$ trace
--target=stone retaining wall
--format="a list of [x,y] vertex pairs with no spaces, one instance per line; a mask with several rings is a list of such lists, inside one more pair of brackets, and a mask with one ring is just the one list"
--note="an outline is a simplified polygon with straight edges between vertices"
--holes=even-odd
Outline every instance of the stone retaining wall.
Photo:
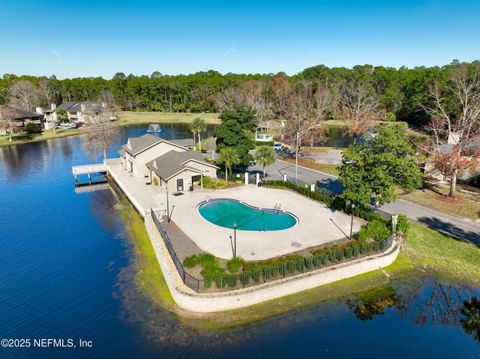
[[347,278],[373,271],[391,264],[397,258],[400,248],[398,241],[394,240],[391,247],[382,253],[310,272],[247,288],[219,293],[197,293],[184,285],[172,261],[159,232],[150,216],[146,216],[145,225],[167,284],[174,299],[178,305],[184,309],[194,312],[218,312],[246,307],[266,301],[289,295]]

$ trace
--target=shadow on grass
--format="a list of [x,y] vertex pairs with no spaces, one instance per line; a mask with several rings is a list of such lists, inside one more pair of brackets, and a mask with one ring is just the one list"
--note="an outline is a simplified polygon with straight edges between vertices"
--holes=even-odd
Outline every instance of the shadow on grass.
[[425,217],[420,217],[418,221],[432,229],[436,230],[440,232],[453,237],[460,240],[465,240],[474,244],[480,247],[480,230],[475,232],[473,231],[467,231],[452,224],[441,220],[437,218]]

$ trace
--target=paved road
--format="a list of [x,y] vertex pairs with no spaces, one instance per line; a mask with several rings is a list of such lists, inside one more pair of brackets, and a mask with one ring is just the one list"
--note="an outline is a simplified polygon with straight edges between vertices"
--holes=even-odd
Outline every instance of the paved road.
[[342,162],[342,154],[340,150],[336,149],[330,149],[324,152],[308,152],[308,150],[307,150],[301,154],[306,157],[311,158],[318,162],[318,163],[329,164],[341,164]]
[[[397,214],[401,213],[405,214],[412,220],[424,224],[433,229],[476,244],[480,246],[480,223],[467,220],[440,212],[414,203],[399,199],[397,201],[383,205],[381,209],[386,212],[392,214]],[[342,191],[342,187],[337,177],[300,167],[298,169],[298,179],[299,183],[315,183],[319,187],[334,192],[339,193]],[[286,174],[289,180],[293,180],[295,176],[295,166],[289,163],[277,161],[272,165],[267,167],[266,173],[268,179],[283,179],[283,175]],[[254,166],[248,169],[251,171],[261,171],[260,166]]]

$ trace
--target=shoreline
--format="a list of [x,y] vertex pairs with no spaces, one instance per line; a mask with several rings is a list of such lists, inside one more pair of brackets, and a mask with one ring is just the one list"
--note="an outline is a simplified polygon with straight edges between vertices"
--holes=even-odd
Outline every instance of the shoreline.
[[[220,123],[217,113],[176,113],[154,112],[121,111],[119,120],[113,124],[119,127],[123,127],[131,125],[147,125],[151,123],[186,124],[190,124],[194,118],[198,117],[203,118],[208,125],[216,125]],[[0,147],[2,147],[39,142],[55,139],[82,135],[86,132],[81,129],[57,129],[57,133],[53,135],[53,130],[51,129],[38,134],[29,135],[25,134],[21,134],[13,135],[13,141],[9,143],[8,135],[0,135]]]

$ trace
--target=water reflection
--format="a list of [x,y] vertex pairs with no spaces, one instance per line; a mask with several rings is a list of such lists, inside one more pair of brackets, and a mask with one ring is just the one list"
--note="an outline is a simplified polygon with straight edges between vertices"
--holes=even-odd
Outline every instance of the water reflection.
[[382,288],[370,290],[368,291],[356,294],[353,297],[346,300],[348,308],[352,309],[357,319],[362,320],[372,320],[377,315],[383,315],[387,308],[395,307],[400,308],[402,304],[402,298],[396,294],[395,288],[389,287],[382,287]]
[[480,342],[480,299],[477,297],[473,297],[468,300],[465,300],[461,309],[461,314],[464,316],[461,320],[461,324],[463,328],[466,333],[472,335],[476,341]]

